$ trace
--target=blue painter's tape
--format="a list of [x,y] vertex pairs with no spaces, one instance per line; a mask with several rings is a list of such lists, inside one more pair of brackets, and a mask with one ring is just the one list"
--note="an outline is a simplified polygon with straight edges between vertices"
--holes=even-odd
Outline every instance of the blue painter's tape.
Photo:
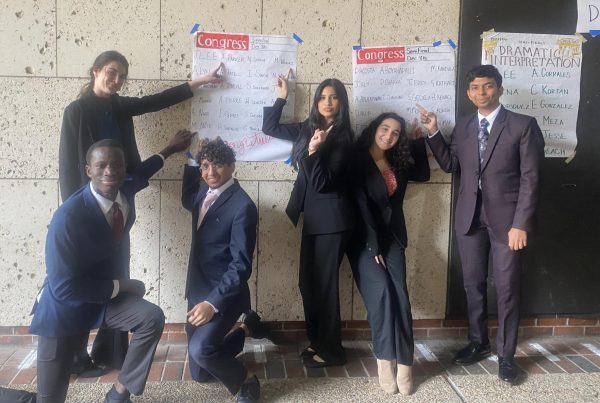
[[453,49],[456,49],[457,47],[456,43],[451,39],[448,39],[447,42]]
[[289,165],[291,165],[292,158],[291,154],[288,159],[284,161],[284,164]]
[[596,37],[596,36],[600,35],[600,30],[590,30],[590,32],[589,32],[592,37]]
[[436,41],[435,42],[434,41],[432,45],[434,46],[432,47],[435,47],[439,46],[443,43],[440,41]]
[[193,34],[199,30],[200,26],[200,24],[196,23],[195,23],[191,30],[190,34]]
[[292,37],[300,44],[304,43],[303,42],[303,41],[297,34],[293,33]]
[[352,49],[354,50],[358,50],[362,49],[362,46],[360,45],[353,45]]

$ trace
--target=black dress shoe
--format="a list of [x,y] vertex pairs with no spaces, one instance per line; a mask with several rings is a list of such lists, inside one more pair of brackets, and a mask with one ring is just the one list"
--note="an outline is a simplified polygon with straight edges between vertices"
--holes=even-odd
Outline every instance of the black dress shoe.
[[102,367],[98,366],[94,364],[89,356],[85,357],[78,356],[74,361],[71,370],[71,374],[74,374],[81,378],[90,378],[99,377],[106,374],[110,372],[110,368]]
[[[321,361],[315,360],[315,356],[318,356],[316,353],[312,355],[302,357],[302,361],[303,365],[307,368],[320,368],[332,366],[341,366],[345,365],[347,361],[345,358],[335,359],[325,361]],[[323,358],[319,356],[321,360]]]
[[498,357],[499,371],[498,376],[501,380],[510,384],[514,384],[516,381],[518,373],[516,365],[513,358],[509,357],[505,358],[501,357]]
[[256,376],[254,374],[250,379],[243,383],[237,395],[236,402],[239,403],[255,403],[259,401],[260,395],[260,384]]
[[478,362],[490,356],[491,352],[490,343],[483,344],[476,342],[470,342],[466,347],[458,351],[454,357],[452,362],[456,365],[470,365]]
[[261,317],[254,311],[251,308],[244,316],[242,323],[249,329],[250,333],[250,337],[257,339],[261,339],[266,338],[270,340],[272,339],[271,333],[269,329],[265,324],[261,322]]
[[114,384],[111,389],[107,393],[105,397],[104,403],[133,403],[130,399],[130,393],[128,392],[121,394],[116,390]]
[[301,353],[299,354],[302,359],[307,358],[309,358],[317,354],[315,350],[310,346],[308,346],[308,347],[301,351]]

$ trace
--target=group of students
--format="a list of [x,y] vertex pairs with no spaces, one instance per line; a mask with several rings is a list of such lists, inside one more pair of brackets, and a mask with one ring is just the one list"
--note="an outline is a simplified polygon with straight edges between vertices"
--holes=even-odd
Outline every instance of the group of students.
[[[421,108],[420,122],[430,135],[408,130],[406,121],[394,112],[383,113],[367,125],[356,140],[351,126],[347,91],[341,81],[329,78],[317,86],[309,117],[301,123],[279,123],[288,94],[287,76],[277,78],[277,101],[263,112],[263,133],[293,143],[291,161],[298,174],[285,212],[295,225],[302,221],[299,278],[309,344],[300,354],[304,366],[313,368],[345,364],[347,358],[340,338],[339,267],[344,254],[348,256],[355,280],[367,308],[381,387],[388,393],[412,394],[413,337],[411,308],[406,281],[407,232],[402,205],[408,181],[428,181],[430,173],[425,144],[426,140],[444,171],[463,172],[456,218],[469,310],[469,345],[457,353],[454,362],[465,366],[488,356],[486,292],[487,258],[491,248],[499,298],[499,328],[497,344],[501,379],[511,383],[515,381],[514,352],[518,322],[518,259],[525,245],[536,202],[539,163],[543,155],[543,139],[535,119],[507,111],[499,104],[503,80],[494,66],[476,66],[467,77],[467,94],[479,111],[458,121],[449,145],[438,132],[436,115]],[[148,179],[162,167],[164,159],[189,147],[195,134],[180,130],[160,153],[142,162],[136,145],[132,116],[160,110],[189,98],[203,84],[220,83],[219,67],[199,78],[151,96],[139,98],[118,96],[128,72],[128,61],[116,51],[99,54],[90,71],[90,80],[77,100],[68,106],[63,117],[59,157],[62,204],[52,218],[46,246],[46,280],[37,298],[30,332],[39,335],[38,360],[38,402],[64,402],[71,372],[97,377],[107,367],[121,369],[118,380],[106,396],[106,402],[127,402],[131,393],[141,395],[165,320],[160,308],[143,299],[146,291],[142,282],[129,279],[129,230],[135,219],[134,195],[148,185]],[[261,337],[260,317],[251,309],[248,285],[256,239],[257,208],[233,177],[236,156],[226,143],[220,139],[197,141],[184,172],[181,204],[192,213],[192,240],[185,295],[188,301],[187,335],[192,379],[202,382],[218,379],[241,403],[260,400],[259,382],[235,357],[242,350],[245,336]],[[99,328],[90,358],[85,348],[89,329]],[[242,325],[235,323],[243,313]],[[134,336],[127,344],[127,332]]]

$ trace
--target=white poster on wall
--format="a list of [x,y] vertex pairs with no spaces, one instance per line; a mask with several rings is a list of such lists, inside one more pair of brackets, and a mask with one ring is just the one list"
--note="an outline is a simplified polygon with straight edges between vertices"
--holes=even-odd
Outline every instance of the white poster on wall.
[[291,149],[291,143],[265,135],[261,130],[262,125],[263,107],[272,105],[276,98],[275,87],[278,75],[285,74],[291,69],[288,100],[283,112],[282,121],[288,121],[293,118],[295,91],[295,76],[298,44],[293,38],[284,36],[197,32],[193,38],[193,70],[192,77],[196,78],[208,72],[223,61],[224,67],[220,72],[223,77],[223,83],[203,89],[192,99],[191,114],[191,129],[199,133],[200,137],[214,138],[219,136],[236,151],[237,159],[243,161],[271,161],[288,159]]
[[420,118],[416,103],[420,104],[437,115],[440,128],[444,133],[449,133],[453,129],[455,113],[455,51],[450,45],[443,44],[439,46],[403,45],[379,47],[365,47],[353,50],[353,97],[355,113],[355,130],[358,136],[368,123],[384,112],[396,112],[410,124],[413,118]]
[[582,56],[582,42],[579,36],[570,35],[528,34],[514,33],[485,33],[483,37],[482,50],[482,63],[495,65],[503,76],[504,94],[501,99],[502,104],[510,110],[536,117],[544,136],[546,157],[568,157],[572,155],[577,144],[576,128],[580,95],[580,83]]
[[587,33],[591,31],[600,30],[600,0],[577,0],[578,17],[577,24],[576,32]]

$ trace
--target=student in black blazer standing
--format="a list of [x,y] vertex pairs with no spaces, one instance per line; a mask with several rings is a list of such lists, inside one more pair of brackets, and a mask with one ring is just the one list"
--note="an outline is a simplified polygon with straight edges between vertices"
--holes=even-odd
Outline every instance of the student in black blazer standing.
[[428,182],[430,174],[424,139],[420,137],[409,141],[404,119],[394,113],[385,113],[380,115],[366,127],[357,141],[353,170],[353,188],[362,220],[353,238],[350,260],[355,280],[365,303],[372,332],[373,348],[378,364],[379,382],[383,390],[389,393],[401,393],[407,395],[412,392],[412,376],[411,371],[414,350],[411,309],[406,282],[405,250],[407,246],[407,234],[403,209],[403,201],[408,181]]
[[293,224],[297,225],[301,212],[304,213],[300,256],[299,285],[304,307],[307,334],[310,344],[301,354],[305,367],[321,367],[333,365],[343,365],[346,361],[345,352],[341,343],[339,294],[339,267],[346,249],[354,222],[353,208],[349,190],[347,170],[350,147],[353,140],[353,133],[350,125],[348,95],[343,85],[338,79],[327,79],[317,86],[309,118],[301,123],[281,124],[279,122],[288,94],[288,78],[280,75],[277,85],[278,98],[273,106],[264,108],[262,129],[265,134],[293,142],[292,163],[298,173],[286,211]]
[[[176,86],[159,93],[140,97],[125,97],[118,94],[124,84],[128,74],[129,63],[121,53],[112,50],[103,52],[97,56],[89,72],[90,81],[83,86],[78,98],[67,106],[64,112],[60,136],[59,153],[59,180],[61,196],[64,202],[83,185],[89,181],[86,171],[86,152],[93,143],[105,139],[113,139],[122,144],[128,175],[135,171],[141,163],[141,159],[136,142],[132,117],[161,110],[191,98],[194,91],[204,84],[220,82],[220,78],[217,73],[221,66],[201,77]],[[82,377],[96,377],[108,372],[97,364],[120,369],[127,351],[128,342],[127,333],[114,330],[101,328],[96,337],[91,354],[94,362],[90,358],[84,344],[74,363],[72,372]],[[128,271],[123,277],[129,277]]]

